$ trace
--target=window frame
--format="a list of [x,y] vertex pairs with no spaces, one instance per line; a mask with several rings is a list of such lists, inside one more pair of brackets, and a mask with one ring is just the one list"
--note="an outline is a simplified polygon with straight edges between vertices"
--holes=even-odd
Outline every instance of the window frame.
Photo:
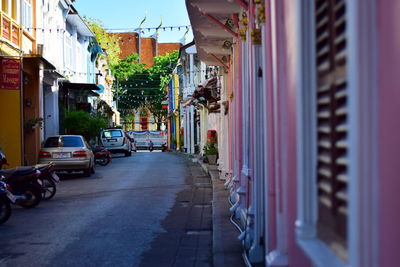
[[67,31],[65,34],[64,44],[65,46],[65,67],[69,69],[72,69],[72,64],[73,64],[72,60],[73,52],[72,41],[72,37]]
[[325,243],[318,239],[316,230],[317,214],[317,200],[315,168],[316,156],[316,93],[315,51],[314,19],[313,0],[296,0],[297,26],[297,38],[298,42],[297,51],[299,58],[297,66],[297,79],[299,87],[297,98],[297,118],[298,122],[297,137],[297,194],[298,202],[297,206],[296,235],[297,242],[314,264],[318,266],[379,266],[379,214],[378,191],[379,182],[378,167],[378,95],[377,14],[376,10],[377,0],[346,0],[346,20],[348,24],[347,35],[348,54],[347,58],[348,76],[347,81],[348,85],[349,153],[349,195],[348,203],[349,207],[348,226],[348,263],[343,262]]
[[[23,0],[22,3],[22,16],[21,23],[23,28],[30,33],[34,30],[32,29],[33,25],[33,9],[32,0]],[[29,13],[27,16],[27,12],[29,11]]]
[[346,266],[346,263],[333,253],[333,251],[322,241],[317,236],[318,204],[316,174],[317,150],[317,123],[315,119],[317,115],[316,104],[317,104],[316,69],[315,32],[314,0],[296,0],[297,22],[297,40],[299,40],[297,48],[299,57],[297,65],[297,79],[299,87],[297,98],[297,119],[298,123],[297,136],[297,177],[298,181],[297,185],[298,211],[296,223],[296,234],[297,242],[311,260],[318,266]]

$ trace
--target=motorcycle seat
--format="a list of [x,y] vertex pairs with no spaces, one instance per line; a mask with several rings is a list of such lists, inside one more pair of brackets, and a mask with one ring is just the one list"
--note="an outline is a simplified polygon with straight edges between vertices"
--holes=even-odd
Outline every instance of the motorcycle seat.
[[34,173],[36,169],[34,167],[26,166],[27,167],[23,166],[14,168],[8,169],[6,169],[0,170],[0,175],[4,176],[6,179],[11,177],[14,176],[23,176],[30,175]]
[[106,149],[106,148],[102,146],[97,146],[99,147],[95,147],[91,150],[94,152],[98,152],[107,150]]

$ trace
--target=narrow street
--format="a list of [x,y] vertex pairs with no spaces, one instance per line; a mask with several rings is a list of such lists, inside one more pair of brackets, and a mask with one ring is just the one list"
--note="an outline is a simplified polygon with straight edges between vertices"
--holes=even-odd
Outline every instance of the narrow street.
[[0,266],[211,266],[212,259],[211,254],[211,189],[209,178],[202,173],[198,166],[188,161],[184,156],[171,153],[145,152],[138,152],[129,157],[115,156],[112,163],[104,167],[97,166],[95,175],[88,178],[77,175],[64,176],[58,187],[57,195],[51,201],[44,201],[36,208],[29,210],[14,206],[12,216],[9,221],[0,228]]

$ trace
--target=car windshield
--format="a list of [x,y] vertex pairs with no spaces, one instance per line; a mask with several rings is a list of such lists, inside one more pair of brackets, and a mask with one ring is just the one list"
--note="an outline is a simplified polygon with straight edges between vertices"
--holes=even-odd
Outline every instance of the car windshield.
[[51,137],[47,139],[44,145],[45,148],[58,147],[82,147],[84,146],[81,138],[77,136],[65,136],[61,137]]
[[117,130],[112,130],[108,131],[104,131],[103,134],[103,138],[121,137],[123,136],[121,131]]

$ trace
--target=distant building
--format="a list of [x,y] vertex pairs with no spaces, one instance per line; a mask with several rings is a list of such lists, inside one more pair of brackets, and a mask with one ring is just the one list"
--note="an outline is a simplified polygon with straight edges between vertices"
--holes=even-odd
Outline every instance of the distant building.
[[115,35],[119,37],[119,43],[121,51],[119,56],[121,59],[125,58],[133,53],[138,53],[140,56],[140,62],[146,63],[147,67],[151,67],[154,63],[153,58],[156,56],[163,56],[167,54],[167,53],[171,53],[175,50],[179,50],[182,45],[180,42],[175,42],[159,43],[156,38],[152,37],[140,37],[139,39],[139,34],[135,32],[115,32],[110,35]]

